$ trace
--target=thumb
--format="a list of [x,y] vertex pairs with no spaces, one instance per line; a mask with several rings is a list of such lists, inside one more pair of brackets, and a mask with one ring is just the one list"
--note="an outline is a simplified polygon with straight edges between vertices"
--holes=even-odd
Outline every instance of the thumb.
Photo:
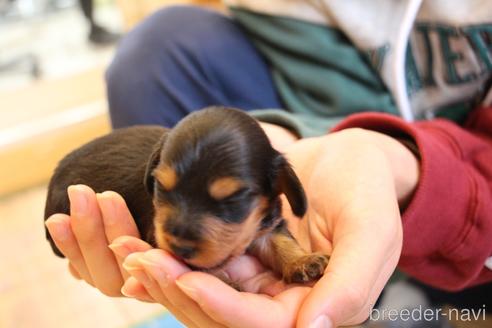
[[265,295],[245,292],[239,292],[213,276],[200,272],[190,272],[181,276],[176,282],[179,288],[192,299],[197,302],[204,312],[216,321],[228,327],[240,328],[245,327],[255,327],[259,328],[268,327],[290,327],[294,326],[297,313],[300,306],[304,298],[310,289],[307,287],[294,287],[284,291],[274,297],[270,297]]
[[328,266],[322,278],[317,282],[301,307],[297,323],[297,327],[335,327],[343,325],[357,325],[367,319],[373,306],[387,281],[395,268],[399,257],[400,247],[398,243],[384,246],[371,240],[366,233],[353,233],[345,236],[336,243]]
[[117,257],[124,259],[130,254],[136,252],[144,252],[148,250],[152,249],[152,246],[140,239],[132,236],[120,236],[113,240],[113,242],[108,247],[114,252]]

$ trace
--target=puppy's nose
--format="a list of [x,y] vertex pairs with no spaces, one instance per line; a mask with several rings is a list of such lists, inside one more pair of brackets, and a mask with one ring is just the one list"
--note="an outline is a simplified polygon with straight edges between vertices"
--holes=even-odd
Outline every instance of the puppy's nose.
[[188,247],[178,246],[174,244],[171,244],[169,245],[173,253],[175,253],[175,254],[183,259],[190,259],[196,255],[196,248],[192,247]]

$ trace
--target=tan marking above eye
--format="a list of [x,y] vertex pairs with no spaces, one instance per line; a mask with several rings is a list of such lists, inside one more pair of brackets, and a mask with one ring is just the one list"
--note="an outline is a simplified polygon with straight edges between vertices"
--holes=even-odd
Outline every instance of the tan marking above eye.
[[177,183],[178,179],[176,172],[173,168],[168,165],[161,165],[154,170],[153,174],[161,184],[164,188],[165,190],[169,191],[175,187]]
[[208,189],[209,193],[213,198],[217,200],[221,200],[233,194],[237,191],[244,186],[244,182],[238,178],[232,177],[222,177],[215,180],[210,184]]

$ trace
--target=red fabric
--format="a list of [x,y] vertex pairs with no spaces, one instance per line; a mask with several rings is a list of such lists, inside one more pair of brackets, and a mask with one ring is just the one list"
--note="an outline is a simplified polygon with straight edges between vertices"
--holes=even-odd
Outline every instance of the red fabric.
[[478,109],[472,112],[465,126],[459,126],[449,121],[439,119],[414,123],[408,123],[397,117],[378,113],[363,113],[350,116],[333,129],[338,130],[357,127],[373,130],[397,137],[406,136],[411,137],[417,145],[421,155],[421,174],[420,181],[412,201],[402,216],[404,236],[399,268],[411,276],[425,283],[438,288],[454,291],[482,283],[492,281],[492,271],[484,266],[486,259],[492,255],[492,107]]

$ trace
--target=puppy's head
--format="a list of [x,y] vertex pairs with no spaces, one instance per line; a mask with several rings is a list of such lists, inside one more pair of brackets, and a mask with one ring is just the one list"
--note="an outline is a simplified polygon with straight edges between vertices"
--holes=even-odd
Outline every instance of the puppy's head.
[[219,267],[232,257],[242,254],[261,231],[271,227],[279,215],[279,195],[285,193],[295,215],[302,217],[306,210],[306,202],[304,192],[297,177],[284,157],[274,149],[258,123],[248,115],[238,110],[219,107],[212,107],[191,114],[184,119],[162,140],[149,160],[145,183],[153,198],[155,210],[154,226],[157,245],[177,255],[190,265],[197,268],[208,269]]

